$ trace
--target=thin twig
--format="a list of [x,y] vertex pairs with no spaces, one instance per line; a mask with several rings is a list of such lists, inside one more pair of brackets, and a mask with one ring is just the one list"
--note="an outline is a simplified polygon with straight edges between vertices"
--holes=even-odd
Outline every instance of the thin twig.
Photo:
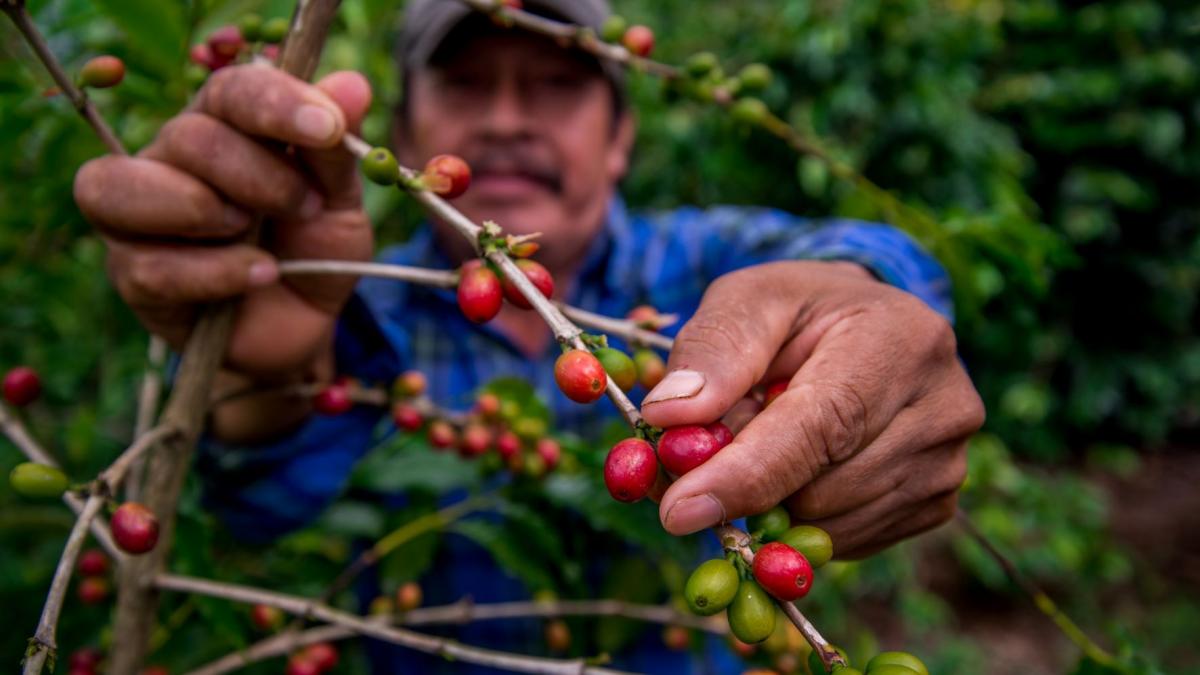
[[[174,432],[173,428],[159,427],[149,431],[141,436],[98,476],[82,509],[69,535],[59,560],[35,634],[30,643],[32,652],[27,654],[24,670],[24,675],[36,675],[41,672],[44,662],[56,653],[56,629],[68,586],[79,554],[86,539],[89,527],[106,502],[116,491],[132,463],[150,448]],[[123,555],[116,562],[122,562]]]
[[968,516],[963,509],[957,508],[956,518],[963,530],[997,562],[1011,581],[1033,600],[1036,607],[1056,624],[1058,628],[1092,660],[1102,665],[1123,670],[1115,657],[1091,639],[1073,620],[1057,607],[1056,603],[1032,580],[1020,571],[1013,562],[996,547]]
[[159,589],[218,597],[238,602],[271,606],[295,615],[310,616],[328,623],[343,626],[357,633],[426,653],[470,663],[519,672],[571,675],[622,675],[622,671],[592,666],[587,659],[564,660],[514,654],[465,645],[449,639],[436,637],[374,621],[329,607],[304,598],[232,584],[170,574],[159,574],[152,582]]
[[[149,430],[156,417],[162,388],[162,369],[167,353],[167,345],[164,339],[156,335],[151,335],[148,342],[146,364],[140,387],[135,425],[134,438],[138,438]],[[131,467],[125,485],[125,494],[127,501],[139,501],[142,487],[141,481],[144,471],[144,462],[139,458]]]
[[119,140],[91,103],[86,94],[77,87],[54,56],[26,10],[23,2],[0,2],[0,9],[8,15],[63,93],[94,131],[111,153],[119,155],[128,154]]
[[[11,413],[4,404],[0,403],[0,427],[5,434],[30,461],[58,468],[59,464],[32,438],[18,417]],[[104,523],[93,520],[91,524],[92,534],[110,556],[120,557],[121,553],[113,541],[110,532]],[[78,515],[82,513],[84,506],[84,500],[74,493],[69,491],[64,493],[62,499],[73,512]]]
[[[668,605],[644,605],[615,600],[558,601],[550,602],[515,602],[480,604],[466,599],[447,605],[415,609],[397,616],[370,617],[368,621],[406,626],[466,624],[471,622],[503,619],[580,617],[615,617],[667,625],[675,625],[719,635],[728,635],[728,624],[715,617],[700,617],[683,613]],[[356,636],[356,631],[340,625],[325,625],[297,633],[280,633],[267,638],[243,650],[228,654],[185,675],[221,675],[265,659],[289,653],[301,647],[320,642],[341,640]]]

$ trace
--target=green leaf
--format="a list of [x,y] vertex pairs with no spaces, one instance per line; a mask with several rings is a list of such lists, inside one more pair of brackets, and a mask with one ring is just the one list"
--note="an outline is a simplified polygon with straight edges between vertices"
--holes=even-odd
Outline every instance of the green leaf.
[[402,453],[372,452],[356,469],[350,483],[354,486],[379,492],[396,493],[414,490],[438,494],[455,489],[473,486],[479,483],[478,465],[450,452],[436,452],[415,443],[406,444]]
[[131,51],[144,59],[143,67],[169,78],[175,76],[186,50],[187,31],[184,3],[158,0],[96,0],[102,9],[124,32],[127,39],[126,43]]
[[543,561],[529,550],[520,539],[502,525],[476,519],[457,522],[448,531],[466,537],[486,549],[498,565],[506,572],[522,581],[529,590],[556,587],[553,576]]
[[383,535],[385,526],[384,515],[381,508],[377,505],[354,501],[342,501],[334,504],[326,510],[315,526],[320,530],[345,536],[377,539]]

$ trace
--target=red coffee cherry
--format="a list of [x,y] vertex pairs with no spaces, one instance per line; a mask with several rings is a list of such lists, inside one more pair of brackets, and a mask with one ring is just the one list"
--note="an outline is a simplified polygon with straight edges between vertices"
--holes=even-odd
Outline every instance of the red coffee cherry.
[[623,44],[629,51],[638,56],[644,57],[648,57],[653,50],[655,37],[652,29],[644,25],[633,25],[628,28],[625,33],[623,39]]
[[571,640],[570,630],[567,624],[561,618],[547,622],[545,629],[545,637],[548,649],[552,652],[564,652],[569,648]]
[[663,640],[665,645],[670,649],[676,651],[684,651],[690,646],[691,636],[689,631],[685,628],[681,626],[672,625],[666,627],[663,632]]
[[568,398],[579,403],[591,403],[603,396],[607,382],[607,375],[600,361],[588,351],[580,349],[574,349],[560,355],[556,361],[554,371],[556,381],[559,387]]
[[110,519],[110,524],[114,540],[123,551],[135,555],[147,552],[154,548],[158,538],[159,526],[156,516],[144,505],[134,502],[127,502],[118,507]]
[[419,410],[410,404],[406,403],[397,403],[393,408],[392,412],[393,420],[398,428],[408,431],[416,431],[420,429],[423,423],[423,418]]
[[701,426],[687,425],[667,429],[659,440],[658,447],[658,456],[664,468],[670,473],[676,476],[682,476],[706,461],[721,448],[714,435]]
[[453,199],[461,195],[468,189],[471,178],[470,166],[458,156],[449,154],[442,154],[434,157],[428,161],[424,168],[424,177],[429,189],[446,199]]
[[80,601],[87,605],[93,605],[101,603],[108,597],[109,591],[109,584],[107,580],[101,577],[85,577],[79,581],[77,589],[77,594]]
[[612,497],[619,501],[630,503],[638,501],[647,495],[657,478],[658,462],[653,448],[645,439],[629,438],[618,442],[608,453],[604,468],[604,477],[606,486]]
[[457,433],[453,426],[443,420],[435,420],[429,425],[428,432],[428,442],[435,448],[442,449],[454,446],[457,441]]
[[289,658],[286,675],[321,675],[322,671],[314,661],[307,657],[307,649],[295,654]]
[[425,392],[427,388],[427,378],[423,373],[417,370],[407,370],[399,375],[393,383],[393,393],[399,397],[414,397],[419,396]]
[[460,271],[460,279],[457,291],[457,298],[460,309],[469,320],[475,323],[484,323],[495,317],[500,311],[503,299],[501,282],[495,273],[480,261],[472,261],[463,265]]
[[3,380],[3,391],[4,399],[13,406],[22,407],[27,405],[37,399],[41,392],[41,385],[40,378],[34,369],[24,366],[18,366],[7,372]]
[[79,574],[85,577],[91,577],[102,576],[107,573],[109,565],[109,561],[106,555],[101,551],[97,549],[90,549],[83,552],[80,556],[78,562],[78,568]]
[[771,382],[766,388],[764,399],[764,407],[770,404],[777,397],[787,390],[789,383],[789,379],[781,379]]
[[490,420],[494,420],[499,416],[501,408],[501,402],[498,396],[489,392],[484,392],[477,397],[475,405],[475,411],[484,418]]
[[718,449],[723,448],[735,439],[732,431],[723,423],[718,421],[705,426],[704,428],[712,434],[716,440],[718,445]]
[[342,414],[350,410],[354,404],[347,386],[339,383],[334,383],[326,387],[316,394],[313,399],[313,408],[319,413],[326,415],[337,415]]
[[252,623],[258,630],[266,632],[271,632],[278,629],[282,624],[284,618],[282,612],[277,608],[261,604],[256,604],[251,609],[250,615]]
[[807,559],[798,551],[788,545],[778,542],[771,542],[761,547],[755,555],[753,566],[754,577],[763,588],[780,600],[791,601],[801,598],[811,590],[813,579],[813,570]]
[[308,646],[303,650],[304,658],[314,663],[321,672],[327,671],[333,668],[337,665],[339,659],[337,650],[331,643],[325,642],[320,642]]
[[415,582],[406,582],[397,589],[396,596],[396,606],[399,611],[410,611],[420,606],[423,600],[423,593],[420,585]]
[[272,62],[277,62],[279,55],[279,44],[266,44],[261,47],[260,55],[264,58]]
[[492,431],[485,426],[477,423],[470,423],[463,429],[459,444],[460,453],[465,457],[476,457],[486,453],[492,442]]
[[508,461],[518,453],[520,449],[520,440],[518,436],[509,430],[504,430],[497,435],[495,446],[500,456],[503,460]]
[[115,86],[123,80],[125,73],[125,66],[122,60],[114,56],[106,55],[95,57],[86,62],[80,72],[79,83],[84,86],[95,88],[107,88]]
[[208,36],[207,43],[212,53],[217,60],[229,62],[235,59],[245,44],[240,29],[236,26],[228,25],[217,29]]
[[648,330],[657,330],[660,317],[660,315],[655,307],[648,305],[640,305],[631,310],[626,316],[626,319],[634,323],[640,328]]
[[75,651],[71,655],[69,659],[69,670],[82,670],[93,671],[100,663],[103,657],[99,651],[90,647],[86,647]]
[[539,457],[543,460],[546,470],[553,470],[558,464],[561,458],[561,447],[558,442],[550,438],[543,438],[538,441],[536,445],[536,451]]
[[[548,300],[554,293],[554,280],[546,268],[534,261],[526,259],[515,260],[516,265],[542,294]],[[520,293],[515,284],[506,277],[503,281],[503,292],[508,301],[519,308],[527,310],[533,309],[533,305]]]
[[211,69],[213,61],[212,51],[206,43],[199,43],[192,45],[189,49],[189,59],[196,64]]

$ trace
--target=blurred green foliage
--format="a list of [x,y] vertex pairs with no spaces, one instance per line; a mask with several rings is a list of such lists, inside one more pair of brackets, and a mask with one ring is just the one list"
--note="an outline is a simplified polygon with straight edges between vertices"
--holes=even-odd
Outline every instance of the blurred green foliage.
[[[664,103],[659,81],[634,75],[630,94],[640,127],[635,164],[623,191],[634,207],[727,203],[770,205],[815,217],[839,215],[888,220],[917,233],[954,274],[961,351],[989,406],[988,434],[975,439],[964,503],[1022,569],[1056,592],[1089,632],[1103,632],[1129,659],[1155,659],[1181,673],[1197,658],[1191,629],[1200,618],[1195,599],[1172,593],[1105,533],[1108,505],[1095,485],[1073,474],[1085,453],[1115,473],[1137,467],[1136,449],[1196,440],[1200,424],[1200,189],[1200,7],[1191,2],[1127,0],[1097,3],[1044,0],[808,0],[733,2],[616,0],[621,13],[657,28],[657,57],[677,64],[696,51],[713,50],[730,70],[752,62],[769,63],[776,76],[763,98],[775,111],[831,153],[938,224],[928,232],[913,215],[898,217],[814,157],[799,157],[772,137],[736,126],[714,107]],[[52,84],[6,22],[0,22],[0,326],[0,368],[26,362],[43,372],[47,396],[30,414],[30,424],[77,478],[96,474],[124,443],[131,430],[135,384],[143,365],[144,335],[104,280],[104,251],[69,199],[74,171],[103,149],[62,98],[41,95]],[[401,442],[381,449],[357,472],[351,492],[317,524],[263,551],[228,542],[199,507],[193,485],[185,500],[175,564],[178,570],[315,596],[346,562],[356,537],[375,537],[432,508],[436,491],[453,487],[481,490],[474,466]],[[452,530],[488,549],[516,577],[574,598],[596,594],[583,583],[585,529],[653,552],[619,563],[642,582],[629,597],[659,599],[678,587],[692,544],[663,536],[651,506],[628,507],[611,502],[595,478],[601,444],[577,441],[568,444],[584,471],[514,488],[498,509],[502,520],[465,520]],[[247,11],[286,17],[292,4],[284,0],[32,0],[31,9],[57,55],[73,70],[97,52],[120,55],[129,68],[122,87],[94,95],[99,107],[131,148],[144,146],[189,97],[187,46]],[[853,607],[880,601],[899,617],[912,650],[928,655],[935,673],[1029,672],[989,662],[989,645],[957,636],[954,606],[922,584],[916,545],[907,544],[861,563],[833,565],[808,603],[818,624],[855,653],[877,650],[879,639]],[[0,604],[20,620],[0,641],[0,660],[18,654],[31,630],[69,521],[59,508],[23,502],[0,490]],[[375,86],[376,102],[363,130],[366,138],[382,142],[400,89],[389,47],[400,13],[394,0],[345,0],[322,68],[362,70]],[[171,598],[164,608],[163,660],[189,666],[244,644],[252,634],[244,611],[219,601]],[[367,187],[367,200],[384,244],[405,237],[421,216],[397,191]],[[385,563],[385,589],[421,574],[433,558],[439,534],[413,540]],[[953,541],[954,556],[984,593],[1013,594],[1000,569],[967,541]],[[62,619],[64,645],[97,640],[107,609],[72,606]],[[419,473],[423,487],[405,510],[382,510],[372,495],[405,486]],[[631,636],[629,625],[607,620],[598,625],[596,644],[613,649]],[[5,443],[0,474],[21,460]],[[515,538],[534,545],[514,552]]]

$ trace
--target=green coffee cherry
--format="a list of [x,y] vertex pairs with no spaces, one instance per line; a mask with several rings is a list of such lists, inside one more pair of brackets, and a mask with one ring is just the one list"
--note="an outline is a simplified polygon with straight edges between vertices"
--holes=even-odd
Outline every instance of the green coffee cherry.
[[[822,661],[817,651],[813,650],[809,654],[807,659],[809,671],[814,675],[827,675],[831,672],[826,670]],[[848,657],[845,651],[839,647],[834,646],[834,649],[849,663]],[[836,666],[833,672],[842,673],[849,672]]]
[[786,509],[778,505],[767,511],[747,518],[747,529],[751,535],[760,537],[762,541],[773,541],[786,532],[790,525],[790,517]]
[[263,23],[260,31],[259,38],[264,42],[272,44],[282,42],[287,35],[290,25],[288,19],[281,17],[277,17],[268,20]]
[[777,540],[797,550],[806,557],[813,568],[818,568],[824,565],[832,558],[833,550],[832,542],[828,533],[817,527],[806,525],[800,525],[789,529],[779,536]]
[[869,667],[865,674],[869,675],[919,675],[917,671],[902,665],[889,664],[885,664],[873,668]]
[[731,114],[735,120],[745,124],[756,124],[760,123],[768,117],[769,111],[764,102],[759,99],[751,97],[742,98],[735,102],[731,108]]
[[711,52],[704,51],[696,53],[689,57],[685,63],[685,68],[689,75],[697,78],[705,76],[717,68],[719,64],[718,58]]
[[627,22],[624,17],[614,14],[606,19],[601,28],[601,37],[604,41],[612,43],[620,43],[627,29]]
[[758,63],[752,63],[742,68],[738,75],[738,79],[741,91],[749,92],[765,90],[769,86],[772,79],[772,74],[770,68],[764,64]]
[[10,483],[14,491],[23,496],[31,498],[50,498],[61,497],[68,486],[68,479],[62,471],[52,466],[30,462],[26,462],[16,466],[10,474]]
[[835,665],[833,673],[836,675],[864,675],[862,671],[855,668],[849,667],[843,667]]
[[364,156],[361,161],[362,169],[367,178],[373,182],[385,186],[395,184],[399,178],[399,172],[398,162],[391,151],[383,147],[375,147]]
[[751,579],[745,579],[740,582],[736,595],[728,609],[728,619],[731,630],[736,637],[743,642],[753,644],[767,639],[774,630],[776,621],[776,608],[771,598],[761,586]]
[[[887,671],[881,669],[885,667],[898,667],[905,668],[919,675],[930,675],[927,667],[915,656],[905,652],[893,651],[879,653],[868,662],[866,669],[871,675],[887,675]],[[907,675],[909,674],[898,671],[892,675]]]
[[238,22],[238,26],[243,39],[249,42],[255,42],[261,39],[263,23],[261,16],[251,13],[241,17]]
[[694,570],[685,584],[684,597],[693,613],[703,616],[709,616],[715,614],[729,606],[736,596],[739,585],[739,575],[733,564],[724,558],[706,561]]
[[621,351],[613,348],[604,347],[595,350],[593,354],[601,363],[610,378],[624,391],[629,392],[637,382],[637,368],[633,361],[628,355]]

